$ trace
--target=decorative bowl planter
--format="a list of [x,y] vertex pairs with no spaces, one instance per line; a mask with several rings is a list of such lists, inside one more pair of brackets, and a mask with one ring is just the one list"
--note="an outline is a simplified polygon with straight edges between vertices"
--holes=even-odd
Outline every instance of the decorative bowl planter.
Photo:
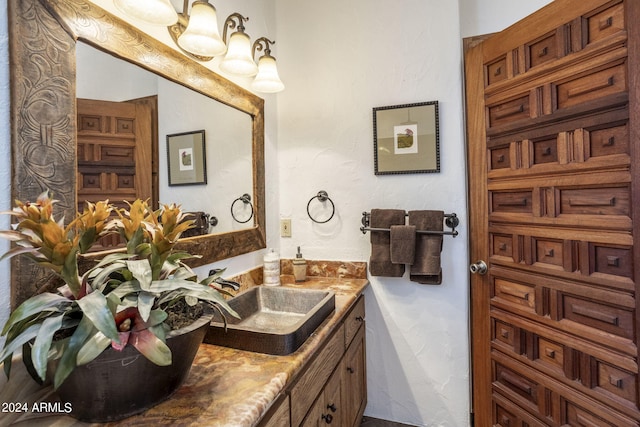
[[159,366],[151,362],[130,345],[126,346],[122,351],[117,351],[109,347],[90,363],[76,367],[57,391],[63,404],[70,403],[72,410],[70,415],[82,421],[91,422],[106,422],[120,420],[147,410],[170,397],[186,379],[198,349],[202,342],[214,312],[209,309],[205,314],[189,326],[168,333],[166,342],[172,353],[172,364],[168,366]]

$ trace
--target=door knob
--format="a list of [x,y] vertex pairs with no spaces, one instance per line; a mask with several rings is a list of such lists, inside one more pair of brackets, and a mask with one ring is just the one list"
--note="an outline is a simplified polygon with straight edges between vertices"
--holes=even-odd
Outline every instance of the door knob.
[[482,260],[479,260],[469,266],[469,269],[472,274],[478,274],[483,275],[487,273],[488,269],[488,267],[486,263]]

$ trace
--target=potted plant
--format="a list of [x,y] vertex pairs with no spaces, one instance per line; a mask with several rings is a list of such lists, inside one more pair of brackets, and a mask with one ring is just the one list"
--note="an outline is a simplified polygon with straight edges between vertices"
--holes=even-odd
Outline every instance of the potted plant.
[[[53,271],[65,283],[54,292],[40,293],[28,299],[13,311],[1,332],[6,338],[0,357],[8,377],[13,354],[23,349],[23,360],[32,376],[43,382],[51,379],[63,402],[72,406],[72,416],[87,421],[109,421],[123,418],[142,411],[168,397],[186,377],[198,347],[202,341],[214,309],[236,315],[226,302],[215,281],[222,271],[199,282],[196,275],[183,261],[195,255],[173,250],[179,236],[193,224],[177,205],[165,205],[154,212],[145,201],[135,200],[128,209],[116,208],[107,201],[91,203],[68,225],[53,218],[54,201],[46,191],[33,203],[18,203],[11,213],[18,220],[12,230],[1,231],[0,236],[15,241],[16,245],[2,257],[9,257],[20,254]],[[81,274],[79,264],[96,241],[108,233],[119,233],[126,243],[126,251],[111,252]],[[207,315],[186,328],[171,330],[170,319],[181,312]],[[183,332],[190,332],[194,339],[187,338]],[[177,350],[184,350],[186,354],[178,355]]]

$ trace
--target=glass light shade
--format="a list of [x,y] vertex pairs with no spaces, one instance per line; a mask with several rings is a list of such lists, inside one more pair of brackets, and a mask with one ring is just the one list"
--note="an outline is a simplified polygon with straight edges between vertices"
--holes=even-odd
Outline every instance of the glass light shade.
[[249,37],[246,33],[238,32],[234,32],[231,36],[228,43],[228,49],[225,57],[220,65],[220,69],[228,73],[243,76],[254,76],[258,72],[258,68],[252,57],[251,48],[251,42]]
[[178,15],[170,1],[171,0],[114,0],[114,5],[121,11],[128,15],[144,21],[151,24],[166,26],[170,26],[174,24],[178,21]]
[[282,91],[284,89],[284,85],[279,77],[277,68],[275,58],[269,55],[263,55],[258,62],[258,72],[251,86],[255,91],[267,93],[273,93]]
[[193,3],[188,25],[186,29],[178,38],[178,45],[183,49],[193,54],[209,57],[219,56],[225,53],[226,47],[219,34],[216,9],[212,5],[205,1],[197,1]]

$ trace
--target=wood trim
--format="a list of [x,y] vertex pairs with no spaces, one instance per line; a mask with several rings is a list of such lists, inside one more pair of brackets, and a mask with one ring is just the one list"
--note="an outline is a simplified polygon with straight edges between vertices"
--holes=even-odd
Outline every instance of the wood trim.
[[[482,142],[486,140],[484,92],[484,74],[483,46],[478,38],[465,39],[464,64],[465,68],[466,130],[468,185],[469,190],[468,197],[469,212],[488,212],[486,195],[487,169],[487,155]],[[490,289],[487,276],[471,275],[470,282],[471,305],[470,310],[471,324],[475,326],[471,330],[472,410],[476,420],[491,420],[492,402],[491,395],[484,392],[490,388],[491,368],[491,359],[477,356],[490,353],[491,331],[489,320],[489,293]],[[469,250],[471,263],[480,260],[488,260],[488,233],[486,215],[472,215],[469,219]]]

